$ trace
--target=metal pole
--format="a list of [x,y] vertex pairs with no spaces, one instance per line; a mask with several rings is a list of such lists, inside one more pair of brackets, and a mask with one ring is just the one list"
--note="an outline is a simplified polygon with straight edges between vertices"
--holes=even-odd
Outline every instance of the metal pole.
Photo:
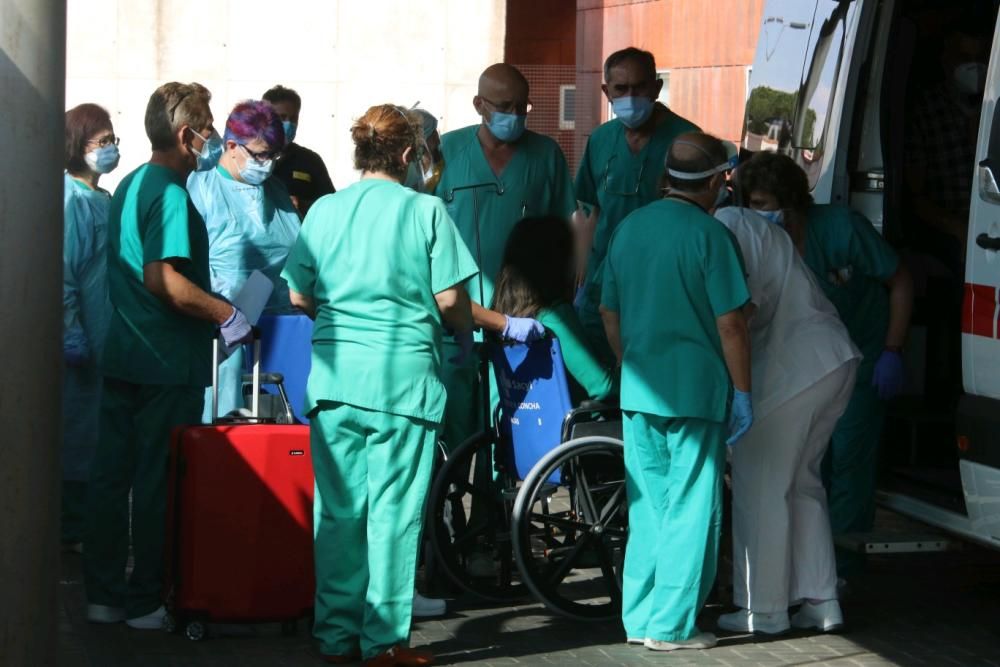
[[20,2],[0,1],[0,99],[4,99],[0,136],[0,273],[0,423],[4,432],[0,438],[0,655],[0,665],[14,667],[56,664],[57,598],[59,574],[59,517],[62,291],[62,253],[66,0],[34,0]]

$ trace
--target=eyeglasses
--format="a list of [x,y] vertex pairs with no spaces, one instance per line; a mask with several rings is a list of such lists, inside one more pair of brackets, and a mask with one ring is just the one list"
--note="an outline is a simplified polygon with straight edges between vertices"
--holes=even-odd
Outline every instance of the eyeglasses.
[[244,144],[238,144],[247,154],[250,158],[259,163],[265,162],[269,160],[273,160],[277,161],[281,156],[281,151],[252,151]]
[[502,104],[493,101],[483,96],[479,97],[485,102],[486,102],[496,110],[501,113],[505,113],[526,114],[531,112],[533,105],[529,99],[525,104],[519,105],[513,101],[509,101]]
[[635,177],[634,186],[625,182],[629,169],[619,176],[617,172],[612,176],[612,163],[618,156],[612,155],[607,162],[603,177],[603,188],[606,193],[617,196],[630,197],[638,196],[642,181],[645,165],[644,161],[640,163],[638,173]]
[[113,134],[109,134],[97,139],[88,140],[87,145],[96,144],[98,147],[103,148],[112,144],[116,146],[120,144],[120,138],[119,138]]

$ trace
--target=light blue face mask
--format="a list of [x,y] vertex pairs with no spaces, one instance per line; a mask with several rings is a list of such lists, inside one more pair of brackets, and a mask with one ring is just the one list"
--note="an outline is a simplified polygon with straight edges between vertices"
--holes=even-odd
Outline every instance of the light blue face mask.
[[784,215],[782,209],[778,209],[774,210],[755,210],[756,213],[771,223],[780,226],[784,226]]
[[247,154],[247,159],[245,165],[239,172],[240,179],[248,184],[255,185],[260,185],[270,177],[273,171],[273,160],[269,159],[262,162],[259,162],[250,156],[245,146],[240,145]]
[[615,115],[625,126],[631,129],[637,128],[646,122],[652,114],[654,109],[654,102],[648,98],[644,97],[620,97],[612,100],[612,104]]
[[512,142],[516,141],[523,135],[526,125],[526,115],[513,114],[493,111],[487,126],[490,132],[499,140],[503,142]]
[[[222,138],[214,130],[206,142],[205,140],[200,152],[196,153],[197,160],[196,171],[209,171],[217,166],[224,150],[224,144]],[[204,138],[192,129],[192,131],[201,138]]]
[[289,120],[282,121],[282,123],[286,142],[285,140],[286,145],[290,144],[293,142],[296,135],[297,127],[297,123]]
[[118,146],[112,143],[85,154],[84,160],[88,167],[96,173],[101,174],[106,174],[114,170],[119,165],[120,155]]

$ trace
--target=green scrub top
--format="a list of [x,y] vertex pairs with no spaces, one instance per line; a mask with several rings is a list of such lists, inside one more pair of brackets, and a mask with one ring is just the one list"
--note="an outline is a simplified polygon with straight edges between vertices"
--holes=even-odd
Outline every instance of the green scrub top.
[[576,312],[570,303],[561,303],[540,311],[537,316],[538,321],[559,340],[564,364],[571,383],[571,394],[575,404],[585,399],[603,400],[618,392],[618,380],[612,359],[600,357],[588,342]]
[[812,205],[807,212],[806,242],[804,260],[814,274],[824,292],[836,308],[853,341],[865,356],[857,372],[857,382],[868,382],[872,376],[875,362],[884,347],[889,319],[889,301],[888,292],[884,284],[898,269],[900,260],[897,254],[864,216],[845,206],[831,205]]
[[312,412],[321,402],[334,401],[368,409],[440,423],[445,405],[445,389],[440,379],[442,324],[434,295],[471,278],[478,270],[440,199],[417,193],[393,181],[371,178],[320,199],[311,207],[281,275],[292,290],[314,300],[317,312],[313,335],[312,369],[307,384],[305,411]]
[[108,280],[112,311],[103,363],[104,375],[138,384],[207,386],[211,380],[211,344],[214,328],[211,322],[180,314],[146,289],[143,280],[143,268],[146,263],[180,257],[179,273],[206,292],[210,289],[207,233],[204,221],[192,204],[185,187],[185,176],[165,166],[146,163],[122,179],[112,199],[109,216],[108,252]]
[[[612,233],[623,219],[633,211],[660,198],[660,179],[663,173],[667,150],[678,135],[700,128],[667,108],[667,119],[658,126],[647,144],[637,153],[632,153],[625,138],[625,126],[616,118],[597,127],[589,137],[577,174],[575,185],[577,199],[587,204],[600,206],[600,211],[588,266],[588,276],[592,278],[605,256]],[[599,294],[600,282],[596,280],[598,292],[594,295],[595,301]]]
[[[470,252],[476,257],[476,217],[474,213],[474,195],[478,202],[481,255],[483,294],[481,299],[478,281],[471,282],[467,287],[473,300],[488,308],[492,302],[493,286],[500,269],[507,239],[514,225],[524,217],[552,215],[568,219],[576,208],[572,184],[564,154],[557,143],[550,138],[527,130],[516,143],[516,151],[500,175],[494,175],[477,136],[480,124],[445,133],[441,139],[441,150],[445,166],[435,192],[444,202]],[[475,184],[497,184],[504,193],[499,196],[493,187],[452,192],[453,189]]]
[[696,205],[673,199],[663,199],[629,214],[613,235],[605,264],[601,303],[606,309],[619,313],[624,356],[621,383],[621,409],[668,417],[695,418],[722,423],[726,417],[730,383],[715,318],[743,306],[750,299],[741,256],[735,239],[726,227]]

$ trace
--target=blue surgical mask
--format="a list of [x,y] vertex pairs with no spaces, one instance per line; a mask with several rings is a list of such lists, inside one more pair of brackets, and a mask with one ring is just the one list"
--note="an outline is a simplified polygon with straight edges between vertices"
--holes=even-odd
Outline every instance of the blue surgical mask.
[[780,226],[784,226],[784,215],[782,209],[778,209],[774,210],[755,210],[756,213],[771,223]]
[[296,135],[297,127],[297,123],[287,120],[281,122],[282,123],[286,141],[286,145],[292,143]]
[[[247,159],[245,165],[239,172],[240,179],[251,185],[260,185],[270,177],[273,171],[273,160],[269,159],[262,162],[257,161],[247,153]],[[245,152],[247,149],[241,145]]]
[[490,132],[499,140],[505,142],[512,142],[516,141],[521,137],[525,130],[526,124],[526,115],[513,114],[494,111],[487,125]]
[[224,150],[224,144],[222,138],[214,130],[206,142],[205,141],[200,152],[196,154],[197,159],[196,172],[209,171],[215,168],[218,164]]
[[644,97],[620,97],[612,100],[613,111],[616,117],[628,128],[633,129],[642,125],[649,119],[653,112],[654,108],[654,102],[648,98]]
[[118,165],[120,158],[120,153],[117,145],[113,144],[108,144],[84,155],[84,160],[87,166],[93,171],[99,174],[106,174],[114,170]]

